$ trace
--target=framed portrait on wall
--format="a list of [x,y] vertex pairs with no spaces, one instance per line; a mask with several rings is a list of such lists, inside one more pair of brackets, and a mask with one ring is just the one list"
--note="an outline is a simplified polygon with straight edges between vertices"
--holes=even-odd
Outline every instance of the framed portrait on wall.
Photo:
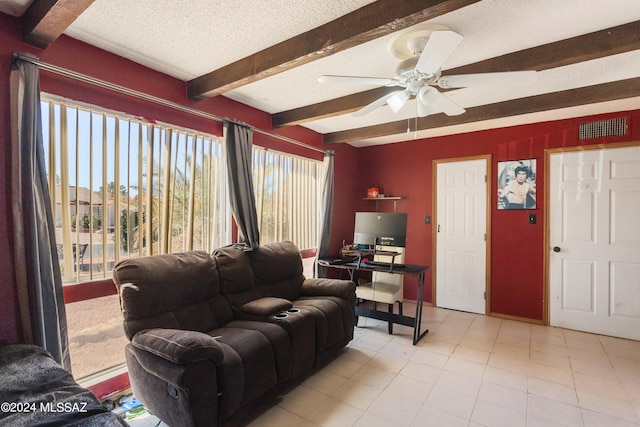
[[536,159],[520,160],[498,162],[498,198],[497,209],[536,209]]

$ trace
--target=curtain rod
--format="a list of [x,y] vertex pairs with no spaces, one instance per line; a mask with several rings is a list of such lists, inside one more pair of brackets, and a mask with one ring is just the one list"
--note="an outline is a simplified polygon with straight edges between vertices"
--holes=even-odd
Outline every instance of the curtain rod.
[[[114,91],[158,104],[219,122],[230,121],[238,123],[237,121],[232,120],[191,108],[151,95],[128,88],[67,69],[43,62],[33,55],[13,52],[12,59],[17,59],[37,65],[43,70],[66,77],[77,80]],[[273,133],[244,124],[255,132],[315,151],[325,154],[329,152],[285,136]]]

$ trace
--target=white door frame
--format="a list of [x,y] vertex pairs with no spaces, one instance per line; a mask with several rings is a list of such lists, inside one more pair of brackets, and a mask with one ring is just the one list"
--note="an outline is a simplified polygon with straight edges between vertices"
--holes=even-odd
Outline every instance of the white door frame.
[[433,180],[432,189],[432,207],[433,217],[431,222],[432,226],[432,301],[432,305],[436,307],[436,291],[437,285],[436,281],[437,259],[437,226],[438,222],[437,215],[437,202],[438,198],[437,189],[437,180],[438,164],[445,163],[479,160],[485,160],[486,164],[486,186],[487,190],[486,217],[486,236],[485,247],[486,251],[485,282],[485,315],[491,314],[490,305],[490,283],[491,272],[490,268],[491,264],[491,210],[493,199],[491,196],[492,170],[492,157],[490,153],[486,155],[471,156],[456,158],[439,159],[433,160],[432,169]]
[[626,142],[580,146],[565,147],[545,149],[544,152],[545,159],[544,168],[544,225],[544,238],[543,249],[546,255],[543,259],[543,272],[544,276],[543,289],[543,325],[550,325],[550,260],[551,256],[550,227],[550,205],[549,201],[551,185],[550,180],[550,172],[549,167],[551,155],[559,153],[572,153],[587,150],[598,150],[628,147],[640,146],[640,141]]

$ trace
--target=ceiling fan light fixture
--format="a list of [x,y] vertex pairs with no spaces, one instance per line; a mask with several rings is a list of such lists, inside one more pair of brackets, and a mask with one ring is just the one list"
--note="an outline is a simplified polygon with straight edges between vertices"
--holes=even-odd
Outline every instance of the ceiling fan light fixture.
[[418,117],[425,117],[429,115],[434,113],[434,109],[432,105],[430,105],[426,104],[419,99],[417,101],[417,113]]
[[409,98],[408,94],[404,91],[395,94],[387,99],[387,103],[393,112],[396,113],[405,105]]
[[430,105],[436,102],[437,98],[436,89],[429,86],[422,86],[418,92],[418,101],[424,105]]

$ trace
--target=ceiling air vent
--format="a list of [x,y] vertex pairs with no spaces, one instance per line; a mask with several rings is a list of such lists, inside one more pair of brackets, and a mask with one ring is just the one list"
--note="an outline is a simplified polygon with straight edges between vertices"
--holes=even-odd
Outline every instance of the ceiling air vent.
[[579,124],[579,139],[582,140],[614,136],[623,136],[627,134],[628,127],[627,122],[627,117],[612,119]]

